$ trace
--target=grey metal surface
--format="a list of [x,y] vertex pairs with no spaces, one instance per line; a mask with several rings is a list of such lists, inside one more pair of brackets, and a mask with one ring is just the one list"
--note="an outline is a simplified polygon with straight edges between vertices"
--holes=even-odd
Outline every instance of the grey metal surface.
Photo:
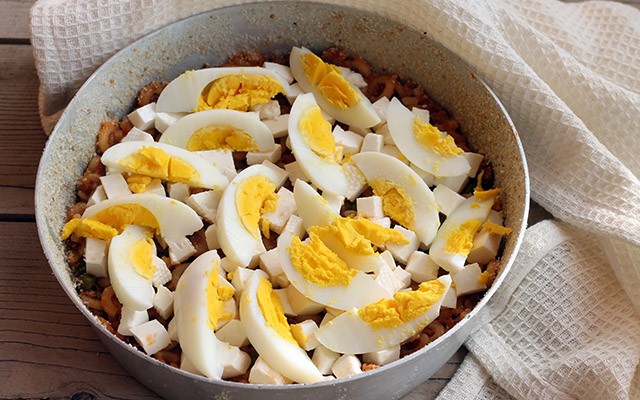
[[[41,243],[55,275],[73,302],[93,325],[101,340],[123,366],[150,389],[167,398],[256,399],[398,399],[437,371],[459,347],[477,324],[476,315],[507,276],[525,229],[529,195],[528,180],[523,152],[512,124],[500,103],[485,85],[455,56],[425,35],[369,13],[347,8],[310,3],[280,2],[235,6],[198,15],[175,23],[149,35],[121,51],[101,67],[83,86],[69,105],[51,136],[41,160],[36,185],[36,215]],[[185,70],[199,68],[204,62],[214,65],[224,62],[229,55],[244,50],[256,50],[270,54],[286,54],[293,45],[303,45],[318,51],[334,45],[368,60],[377,68],[391,71],[399,76],[410,77],[425,87],[431,96],[457,118],[475,150],[486,155],[494,164],[497,185],[503,189],[502,198],[507,225],[515,231],[507,239],[501,274],[476,309],[455,327],[424,349],[384,367],[349,378],[315,384],[274,387],[208,380],[167,366],[123,343],[108,332],[80,301],[72,284],[64,256],[64,244],[59,237],[67,207],[73,203],[75,186],[95,148],[96,134],[102,121],[121,117],[130,111],[137,91],[152,80],[171,80]]]

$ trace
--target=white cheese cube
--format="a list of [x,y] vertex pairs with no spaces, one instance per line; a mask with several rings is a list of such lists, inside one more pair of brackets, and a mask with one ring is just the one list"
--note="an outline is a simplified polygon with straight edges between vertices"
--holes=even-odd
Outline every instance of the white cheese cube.
[[331,375],[325,375],[327,376],[323,376],[323,381],[330,381],[338,379],[335,376]]
[[450,274],[455,286],[457,296],[460,296],[481,291],[486,290],[486,281],[481,278],[482,272],[478,263],[474,263],[465,266],[462,270],[454,274]]
[[300,167],[297,161],[293,162],[285,165],[284,168],[287,172],[292,185],[295,185],[296,180],[300,179],[306,182],[310,182],[310,181]]
[[435,187],[433,191],[434,198],[437,204],[440,212],[447,216],[451,215],[451,214],[465,199],[465,198],[445,185],[440,184]]
[[395,145],[384,145],[381,150],[382,153],[386,154],[398,159],[404,163],[404,164],[409,165],[409,161],[401,152]]
[[371,218],[369,220],[385,228],[390,228],[391,224],[391,221],[389,217],[382,217],[384,218],[379,218],[375,219]]
[[408,287],[411,285],[412,275],[403,268],[400,266],[395,266],[397,268],[393,269],[393,273],[398,279],[398,280],[402,282],[403,286],[400,290]]
[[378,134],[372,133],[368,133],[364,137],[360,152],[362,153],[367,152],[380,152],[382,149],[384,143],[383,136]]
[[193,364],[186,356],[183,351],[182,355],[181,353],[181,358],[180,369],[184,371],[192,373],[198,375],[203,375]]
[[489,221],[498,225],[503,225],[504,220],[502,212],[493,210],[490,210],[489,215],[488,213],[487,221]]
[[198,151],[194,152],[199,156],[204,159],[218,169],[231,181],[237,174],[231,150],[208,150],[206,151]]
[[90,198],[88,199],[87,203],[87,207],[89,207],[107,199],[107,198],[106,194],[102,185],[99,185],[94,191]]
[[312,360],[320,372],[324,375],[331,373],[331,368],[338,358],[340,358],[340,354],[333,351],[321,345],[319,345],[314,351],[312,356]]
[[277,100],[270,100],[267,102],[262,104],[251,106],[250,110],[258,113],[261,120],[272,120],[276,118],[280,115],[280,106]]
[[299,83],[296,82],[290,86],[289,91],[286,95],[287,99],[291,105],[292,104],[298,96],[301,95],[305,93],[304,91],[299,84]]
[[337,213],[339,214],[344,203],[345,197],[328,192],[323,192],[322,195],[323,199],[327,201],[328,205]]
[[168,333],[171,340],[175,342],[179,342],[178,332],[177,325],[177,320],[174,316],[169,322],[168,327]]
[[96,238],[87,238],[86,241],[84,258],[86,265],[86,272],[96,277],[105,277],[108,275],[107,262],[107,242]]
[[142,193],[149,194],[153,194],[165,197],[166,195],[165,189],[160,179],[155,178],[151,180],[151,181],[145,188],[144,192]]
[[482,265],[486,264],[497,256],[501,240],[501,236],[493,233],[485,229],[483,229],[474,236],[472,247],[467,257],[467,263],[477,263]]
[[376,274],[375,281],[377,284],[388,291],[390,295],[392,295],[405,287],[404,283],[395,275],[393,269],[384,264],[379,270]]
[[353,162],[354,161],[350,161],[343,164],[343,170],[347,179],[348,189],[347,193],[345,193],[347,199],[354,201],[367,188],[367,184],[366,179],[364,176]]
[[282,137],[287,136],[288,132],[288,126],[289,114],[282,114],[274,119],[266,120],[262,121],[270,130],[274,138],[278,138]]
[[303,223],[302,218],[294,214],[290,216],[290,217],[287,223],[283,229],[284,232],[288,231],[293,233],[300,238],[303,238],[306,232]]
[[267,69],[271,70],[275,72],[285,79],[289,84],[293,84],[294,78],[292,74],[289,67],[281,64],[270,62],[264,62],[263,67]]
[[457,307],[457,295],[456,290],[454,287],[450,287],[443,299],[442,305],[440,306],[444,307],[454,309]]
[[146,310],[141,311],[137,311],[129,308],[124,305],[121,310],[121,317],[117,332],[125,336],[133,336],[131,329],[149,321],[148,314]]
[[337,145],[342,146],[344,155],[359,153],[363,141],[363,137],[353,132],[344,130],[338,125],[336,125],[333,130],[333,134],[335,141]]
[[384,217],[382,198],[378,196],[371,196],[369,197],[365,197],[357,198],[356,202],[357,214],[358,217],[366,218],[379,219]]
[[361,74],[350,69],[345,67],[338,67],[341,71],[344,78],[349,82],[355,86],[359,88],[363,88],[367,86],[367,84]]
[[371,129],[369,128],[361,128],[349,125],[348,130],[359,135],[364,137],[365,136],[370,133],[371,133]]
[[136,340],[143,348],[148,355],[152,355],[168,346],[171,342],[168,332],[160,322],[155,319],[131,328],[130,330]]
[[223,302],[223,314],[227,314],[229,318],[220,319],[217,324],[217,328],[220,329],[225,326],[231,321],[238,319],[238,308],[237,303],[233,297],[228,300]]
[[278,197],[276,204],[276,208],[273,212],[265,213],[262,217],[268,220],[270,229],[276,233],[281,234],[287,222],[296,210],[296,203],[292,192],[284,187],[282,187],[277,191]]
[[324,310],[324,306],[314,301],[309,299],[297,290],[293,285],[290,285],[285,289],[292,309],[295,314],[300,315],[316,314]]
[[249,355],[241,350],[237,347],[230,347],[225,353],[225,359],[223,371],[222,378],[229,378],[238,376],[244,374],[248,369],[251,363],[251,359]]
[[379,253],[381,258],[392,271],[396,268],[396,264],[394,259],[391,253],[387,250],[383,251],[385,252]]
[[282,186],[288,177],[288,172],[285,170],[279,167],[273,163],[267,160],[266,160],[261,163],[261,164],[269,168],[276,174],[277,178],[276,184],[278,187]]
[[304,321],[300,323],[291,325],[291,331],[294,338],[298,343],[300,347],[307,351],[317,348],[320,344],[315,336],[315,331],[319,328],[315,321],[309,319]]
[[160,316],[166,320],[172,315],[173,311],[173,304],[174,296],[173,292],[164,286],[160,285],[162,286],[158,286],[157,291],[153,299],[153,305],[156,310]]
[[476,177],[480,166],[484,158],[483,154],[479,154],[470,152],[464,152],[462,155],[466,158],[471,168],[467,176],[471,178]]
[[237,319],[231,320],[221,328],[218,329],[215,333],[218,339],[224,342],[228,343],[232,346],[242,347],[248,345],[249,341],[247,337],[243,326],[241,321]]
[[249,263],[246,267],[251,269],[255,269],[259,264],[259,256],[267,251],[262,241],[258,241],[257,246],[257,250],[256,248],[255,253]]
[[430,187],[434,186],[435,182],[435,176],[432,174],[419,168],[419,167],[412,163],[409,163],[410,168],[411,168],[423,179],[426,184]]
[[404,245],[389,243],[386,247],[392,254],[395,260],[401,263],[406,265],[410,256],[418,249],[419,245],[419,241],[416,235],[413,231],[406,229],[400,225],[396,225],[393,229],[394,229],[402,233],[405,238],[410,242]]
[[281,157],[282,153],[282,146],[276,143],[276,144],[273,150],[265,152],[247,152],[247,161],[248,165],[260,164],[264,161],[267,160],[274,163],[278,161]]
[[183,237],[178,239],[172,238],[165,238],[165,242],[169,248],[169,253],[172,264],[177,264],[187,259],[196,253],[196,249],[188,238]]
[[400,344],[398,344],[389,348],[373,352],[363,354],[363,358],[364,362],[378,365],[383,366],[388,364],[399,359],[400,357]]
[[151,129],[154,125],[156,113],[156,104],[157,103],[153,102],[137,109],[128,115],[128,118],[133,125],[137,128],[143,130]]
[[244,288],[251,277],[255,271],[244,267],[238,267],[233,271],[228,274],[232,274],[231,283],[235,290],[235,296],[237,300],[239,300]]
[[426,123],[429,123],[430,119],[430,114],[428,110],[414,107],[412,107],[412,113],[416,116],[422,121]]
[[210,190],[201,192],[190,195],[186,200],[186,204],[192,208],[198,215],[209,222],[214,223],[216,219],[218,205],[222,196],[223,191],[219,190]]
[[164,285],[169,282],[172,278],[172,274],[167,265],[163,259],[154,255],[152,258],[152,263],[156,269],[154,274],[151,280],[154,287],[158,287]]
[[426,253],[420,251],[416,251],[410,257],[406,266],[405,270],[410,273],[412,278],[415,282],[420,283],[435,279],[437,278],[439,267]]
[[345,354],[338,358],[335,362],[331,368],[332,373],[338,378],[342,378],[351,376],[362,372],[361,367],[361,363],[358,358],[354,355]]
[[190,191],[189,187],[186,183],[178,182],[169,182],[167,185],[168,189],[168,193],[169,197],[184,203],[190,195]]
[[108,199],[113,199],[124,196],[131,195],[132,193],[128,186],[127,182],[121,173],[114,173],[112,174],[100,177],[100,181]]
[[287,384],[292,382],[283,376],[278,372],[272,368],[266,363],[262,357],[258,357],[255,363],[251,369],[249,376],[249,383],[256,384],[261,384],[282,385]]
[[395,143],[391,134],[387,123],[385,122],[386,123],[379,124],[374,127],[374,132],[383,136],[383,143],[386,145],[395,145]]
[[298,315],[294,312],[285,289],[275,289],[274,291],[278,296],[283,306],[284,314],[287,316],[296,316]]
[[160,112],[156,114],[154,121],[155,129],[162,133],[164,133],[168,127],[187,114],[187,113]]
[[446,177],[436,178],[434,182],[435,185],[443,185],[458,193],[465,187],[468,181],[469,177],[466,175],[462,175],[460,176]]
[[387,112],[390,102],[390,100],[386,97],[384,96],[379,99],[375,101],[372,105],[374,109],[377,113],[381,120],[381,124],[386,123],[387,121]]
[[133,142],[137,141],[148,142],[155,142],[155,141],[152,135],[140,129],[133,127],[121,141],[122,142]]
[[220,245],[217,233],[217,226],[214,222],[213,224],[209,225],[205,231],[205,237],[208,249],[211,250],[215,250],[220,249]]
[[274,248],[261,254],[259,257],[259,264],[261,269],[269,275],[269,279],[273,282],[278,275],[284,274],[281,265],[278,252],[279,254],[278,248]]

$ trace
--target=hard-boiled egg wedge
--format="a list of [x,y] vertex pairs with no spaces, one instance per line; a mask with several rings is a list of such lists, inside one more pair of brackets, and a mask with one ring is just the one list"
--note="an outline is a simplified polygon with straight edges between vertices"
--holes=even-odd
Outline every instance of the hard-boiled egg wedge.
[[277,172],[263,165],[254,165],[240,172],[232,181],[224,192],[220,201],[217,216],[217,226],[218,238],[222,250],[229,259],[240,266],[247,266],[255,255],[264,250],[262,242],[261,229],[268,230],[268,221],[262,218],[263,214],[274,211],[278,197],[276,193],[278,179]]
[[439,177],[467,175],[471,167],[463,154],[464,150],[456,146],[453,138],[429,123],[422,120],[403,105],[397,98],[392,98],[387,111],[389,129],[394,142],[403,155],[420,169]]
[[371,152],[355,154],[352,159],[367,180],[368,185],[372,187],[375,195],[381,197],[383,202],[383,210],[385,214],[406,228],[414,231],[421,242],[428,246],[433,240],[440,224],[437,205],[433,194],[424,181],[408,166],[396,158],[383,153]]
[[486,191],[476,190],[472,196],[462,202],[447,218],[438,231],[437,235],[430,248],[429,255],[434,262],[449,272],[454,273],[461,271],[464,267],[466,259],[473,245],[473,237],[487,218],[500,189],[492,189]]
[[274,369],[287,378],[299,383],[311,383],[323,380],[323,376],[304,350],[300,348],[293,336],[283,310],[283,306],[278,295],[273,290],[271,284],[263,273],[254,273],[245,287],[240,302],[240,317],[246,333],[251,343],[261,357]]
[[73,231],[80,236],[108,240],[124,230],[127,225],[137,225],[151,228],[165,239],[170,238],[179,239],[192,234],[203,227],[202,221],[195,211],[183,203],[170,198],[151,194],[134,194],[102,201],[86,209],[81,218],[75,218],[68,222],[63,229],[61,236],[65,240]]
[[214,333],[218,326],[219,321],[228,318],[224,311],[223,302],[232,298],[235,290],[219,273],[220,259],[216,251],[212,250],[202,254],[192,262],[182,275],[177,285],[175,293],[175,303],[180,306],[175,308],[175,316],[180,339],[180,344],[183,352],[196,369],[209,378],[220,379],[223,371],[225,355],[230,345],[219,340]]
[[172,182],[182,182],[194,187],[213,189],[214,188],[225,188],[229,181],[221,171],[197,155],[179,147],[166,144],[131,141],[117,144],[108,149],[102,156],[101,160],[104,165],[124,172],[152,177]]
[[341,156],[339,151],[336,147],[330,124],[322,115],[321,111],[312,94],[305,94],[297,97],[291,109],[288,125],[289,137],[293,154],[296,158],[298,164],[312,183],[322,190],[339,195],[345,195],[348,190],[348,182],[340,162]]
[[325,112],[339,121],[348,125],[360,128],[368,128],[380,123],[380,118],[371,103],[361,91],[344,77],[341,70],[336,66],[326,63],[308,49],[304,48],[293,47],[290,56],[290,62],[291,72],[304,91],[313,93],[318,103]]
[[132,310],[141,311],[152,308],[155,293],[153,286],[154,278],[164,274],[163,284],[167,281],[166,277],[171,275],[165,263],[156,254],[156,247],[152,239],[153,231],[148,228],[140,226],[128,225],[121,234],[114,237],[110,243],[108,255],[108,267],[110,280],[117,298],[123,305]]
[[291,89],[287,81],[274,71],[259,67],[229,67],[225,68],[210,68],[185,72],[169,83],[159,96],[156,107],[157,112],[192,112],[219,108],[246,111],[252,106],[264,104],[279,93],[289,94]]
[[422,283],[417,290],[405,292],[397,292],[392,299],[382,300],[357,309],[352,309],[339,315],[328,324],[321,327],[315,332],[316,337],[321,344],[329,349],[339,353],[359,354],[377,351],[393,346],[409,338],[423,329],[431,322],[438,317],[442,301],[451,284],[450,275],[446,275],[434,280]]
[[158,142],[169,144],[192,151],[215,150],[219,149],[237,151],[265,152],[273,150],[275,145],[272,133],[266,125],[249,113],[232,110],[215,109],[194,113],[181,118],[169,127],[160,138]]
[[372,277],[347,265],[337,254],[329,249],[318,237],[312,233],[308,242],[303,242],[295,235],[290,232],[284,232],[278,239],[278,249],[280,262],[283,270],[291,284],[306,297],[316,302],[336,309],[345,310],[354,307],[360,307],[389,296],[388,291],[377,284]]

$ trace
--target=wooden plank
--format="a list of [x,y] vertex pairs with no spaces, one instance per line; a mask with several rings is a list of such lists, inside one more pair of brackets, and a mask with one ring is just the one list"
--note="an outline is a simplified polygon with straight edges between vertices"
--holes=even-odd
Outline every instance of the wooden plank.
[[29,10],[36,0],[2,0],[0,3],[0,38],[5,39],[26,39],[30,37],[29,22]]
[[7,220],[11,220],[14,216],[23,217],[22,219],[27,219],[28,216],[32,216],[34,212],[34,188],[3,186],[0,183],[0,199],[3,199],[0,203],[0,218]]

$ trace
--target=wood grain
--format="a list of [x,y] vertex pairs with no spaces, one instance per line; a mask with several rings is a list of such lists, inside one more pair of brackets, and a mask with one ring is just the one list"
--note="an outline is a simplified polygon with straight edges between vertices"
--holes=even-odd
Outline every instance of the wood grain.
[[0,3],[1,24],[0,22],[0,38],[7,39],[24,39],[29,38],[30,34],[29,27],[29,10],[36,0],[2,0]]

